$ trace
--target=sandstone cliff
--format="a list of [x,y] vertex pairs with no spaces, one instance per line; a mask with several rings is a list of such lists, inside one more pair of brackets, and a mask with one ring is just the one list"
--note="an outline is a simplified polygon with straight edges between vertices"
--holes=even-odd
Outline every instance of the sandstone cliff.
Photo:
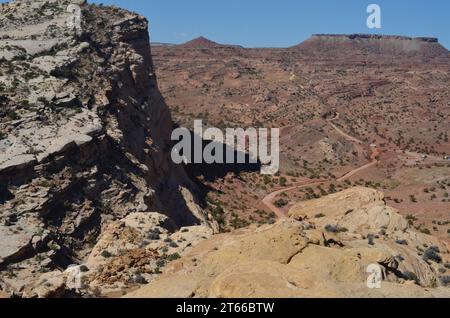
[[[89,5],[82,1],[29,1],[21,0],[1,5],[0,10],[0,269],[0,288],[11,294],[33,296],[39,293],[29,287],[39,283],[39,274],[51,271],[63,271],[68,265],[81,263],[86,259],[99,236],[110,222],[124,218],[133,213],[157,212],[168,217],[166,227],[170,231],[188,225],[207,224],[207,219],[197,204],[191,190],[193,186],[181,168],[173,165],[170,159],[172,122],[170,113],[159,93],[151,56],[146,18],[117,8]],[[67,23],[75,21],[80,12],[80,25]],[[72,3],[81,7],[69,7]]]

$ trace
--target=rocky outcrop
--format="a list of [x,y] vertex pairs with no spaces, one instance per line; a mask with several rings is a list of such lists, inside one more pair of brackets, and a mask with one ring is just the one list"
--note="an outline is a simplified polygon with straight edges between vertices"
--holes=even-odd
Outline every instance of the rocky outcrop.
[[122,220],[110,224],[101,236],[84,264],[86,270],[82,275],[88,292],[95,290],[103,295],[111,295],[117,293],[124,293],[129,289],[151,281],[158,277],[162,270],[167,264],[185,254],[200,242],[210,237],[213,233],[210,227],[203,225],[184,227],[175,233],[171,231],[170,221],[166,216],[156,213],[133,213]]
[[[161,276],[153,282],[132,293],[128,297],[282,297],[450,297],[450,290],[439,284],[440,269],[449,256],[448,247],[430,236],[421,235],[410,230],[400,215],[383,203],[381,193],[370,189],[356,188],[294,207],[291,214],[300,220],[284,219],[274,224],[255,227],[215,236],[199,244],[181,259],[170,264]],[[373,263],[382,269],[383,280],[381,289],[368,289],[367,284],[367,269]],[[441,260],[427,258],[426,246],[440,253]],[[308,217],[315,208],[319,206],[323,216]],[[344,218],[348,208],[353,209],[352,221]],[[336,225],[348,225],[348,230]]]
[[289,216],[296,219],[314,219],[317,224],[323,226],[331,224],[337,227],[345,228],[354,233],[359,233],[366,236],[370,233],[377,233],[383,230],[391,232],[396,231],[406,231],[408,228],[408,222],[394,209],[385,204],[383,193],[372,189],[360,187],[355,187],[343,192],[332,194],[320,199],[299,203],[290,209]]
[[[82,264],[108,224],[134,213],[158,212],[167,216],[171,231],[183,226],[209,224],[191,191],[194,187],[181,168],[171,163],[170,154],[172,122],[169,110],[159,92],[152,62],[146,18],[120,9],[87,4],[83,1],[16,1],[0,6],[0,17],[0,228],[0,289],[20,296],[28,287],[38,283],[38,271],[64,271],[69,264]],[[81,16],[80,25],[70,24],[78,10]],[[31,291],[27,295],[37,295]]]

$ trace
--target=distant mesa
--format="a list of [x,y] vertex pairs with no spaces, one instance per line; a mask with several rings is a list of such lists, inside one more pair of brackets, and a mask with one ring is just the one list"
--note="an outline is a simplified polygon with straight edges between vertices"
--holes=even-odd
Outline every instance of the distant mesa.
[[194,39],[178,46],[178,47],[185,48],[195,49],[214,48],[239,48],[239,46],[231,45],[220,44],[211,40],[208,39],[202,36],[199,37]]
[[194,39],[187,42],[178,46],[188,48],[212,48],[221,47],[225,46],[218,43],[201,36],[199,37]]
[[392,55],[407,54],[418,55],[422,57],[428,57],[449,56],[449,51],[439,43],[438,38],[428,37],[412,37],[392,35],[360,34],[315,34],[307,40],[291,48],[301,50],[307,53],[311,53],[331,55],[338,55],[355,53],[381,55]]
[[437,43],[439,42],[437,38],[429,37],[412,37],[393,35],[366,34],[313,34],[311,38],[340,38],[352,40],[356,40],[360,39],[365,40],[399,40],[424,42],[433,43]]
[[151,46],[154,47],[171,47],[176,45],[171,43],[155,42],[151,42]]

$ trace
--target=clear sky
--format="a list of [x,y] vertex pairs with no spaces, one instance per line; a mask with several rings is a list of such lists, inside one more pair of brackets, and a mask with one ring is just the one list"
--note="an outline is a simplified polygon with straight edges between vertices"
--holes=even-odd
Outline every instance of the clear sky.
[[[294,45],[304,40],[314,33],[372,33],[414,36],[429,36],[436,37],[450,50],[450,1],[446,0],[255,0],[96,0],[91,2],[111,4],[126,8],[144,15],[149,19],[151,40],[157,42],[181,43],[201,35],[221,43],[237,44],[249,47],[269,46],[274,47],[284,47]],[[368,16],[366,12],[367,6],[372,3],[379,4],[382,9],[382,30],[374,30],[367,29],[366,22]]]

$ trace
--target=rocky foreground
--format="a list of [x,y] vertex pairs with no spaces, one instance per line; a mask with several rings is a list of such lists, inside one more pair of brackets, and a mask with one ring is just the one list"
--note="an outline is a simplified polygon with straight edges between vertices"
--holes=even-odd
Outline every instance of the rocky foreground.
[[[319,297],[450,297],[450,290],[447,286],[450,256],[448,246],[431,236],[417,233],[411,229],[407,221],[385,204],[381,193],[367,188],[354,188],[324,198],[300,204],[290,211],[292,218],[280,220],[276,224],[250,228],[212,237],[200,243],[180,259],[170,264],[158,279],[133,293],[129,297]],[[367,284],[367,268],[371,263],[381,266],[383,274],[381,289],[368,289]]]

